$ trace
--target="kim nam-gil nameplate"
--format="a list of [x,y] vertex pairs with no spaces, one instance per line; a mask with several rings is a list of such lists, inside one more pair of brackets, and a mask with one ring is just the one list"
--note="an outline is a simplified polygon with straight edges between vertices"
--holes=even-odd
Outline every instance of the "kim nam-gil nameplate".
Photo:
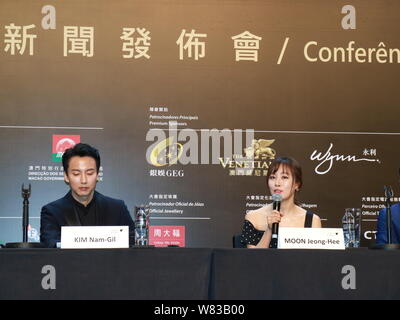
[[129,226],[65,226],[61,228],[61,249],[90,249],[123,248],[129,248]]
[[278,249],[320,249],[345,250],[343,231],[341,228],[290,228],[280,227],[278,237]]

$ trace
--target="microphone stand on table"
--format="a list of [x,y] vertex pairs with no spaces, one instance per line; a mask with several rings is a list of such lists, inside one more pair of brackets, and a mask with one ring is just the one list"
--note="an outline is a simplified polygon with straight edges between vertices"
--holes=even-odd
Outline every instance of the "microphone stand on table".
[[42,243],[38,242],[28,242],[28,238],[29,218],[29,200],[28,200],[31,194],[31,186],[29,183],[29,188],[24,188],[24,185],[22,185],[22,189],[23,205],[22,228],[23,238],[23,242],[6,243],[5,248],[42,248],[44,247]]

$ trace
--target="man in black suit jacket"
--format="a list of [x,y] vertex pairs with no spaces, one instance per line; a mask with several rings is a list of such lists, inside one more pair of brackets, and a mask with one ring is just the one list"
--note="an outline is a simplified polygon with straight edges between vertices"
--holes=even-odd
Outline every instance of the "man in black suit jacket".
[[62,198],[46,205],[42,208],[41,215],[41,242],[48,247],[56,247],[57,242],[61,240],[61,226],[94,226],[117,225],[129,225],[130,242],[132,242],[134,233],[134,223],[124,202],[123,201],[104,196],[95,190],[98,179],[100,164],[100,157],[98,151],[94,148],[86,144],[79,143],[70,149],[66,150],[62,158],[64,170],[64,180],[70,187],[70,191]]

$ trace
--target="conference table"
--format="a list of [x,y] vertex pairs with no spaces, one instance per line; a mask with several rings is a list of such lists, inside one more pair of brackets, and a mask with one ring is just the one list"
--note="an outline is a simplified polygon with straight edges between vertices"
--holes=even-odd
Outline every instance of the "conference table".
[[372,250],[364,248],[340,250],[290,250],[203,248],[150,248],[72,250],[62,249],[0,249],[0,299],[106,299],[169,300],[254,300],[277,299],[400,299],[400,251],[392,250]]

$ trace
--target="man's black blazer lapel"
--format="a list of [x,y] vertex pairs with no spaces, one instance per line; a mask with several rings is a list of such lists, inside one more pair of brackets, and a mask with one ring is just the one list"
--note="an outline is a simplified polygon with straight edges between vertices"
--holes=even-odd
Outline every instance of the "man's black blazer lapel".
[[105,214],[107,213],[108,209],[106,200],[103,196],[103,195],[96,191],[95,190],[95,194],[96,208],[97,220],[97,224],[101,226],[104,225],[106,225],[106,218]]
[[64,198],[65,205],[65,209],[64,216],[66,223],[67,226],[80,226],[82,225],[77,212],[74,206],[71,192],[69,192]]

